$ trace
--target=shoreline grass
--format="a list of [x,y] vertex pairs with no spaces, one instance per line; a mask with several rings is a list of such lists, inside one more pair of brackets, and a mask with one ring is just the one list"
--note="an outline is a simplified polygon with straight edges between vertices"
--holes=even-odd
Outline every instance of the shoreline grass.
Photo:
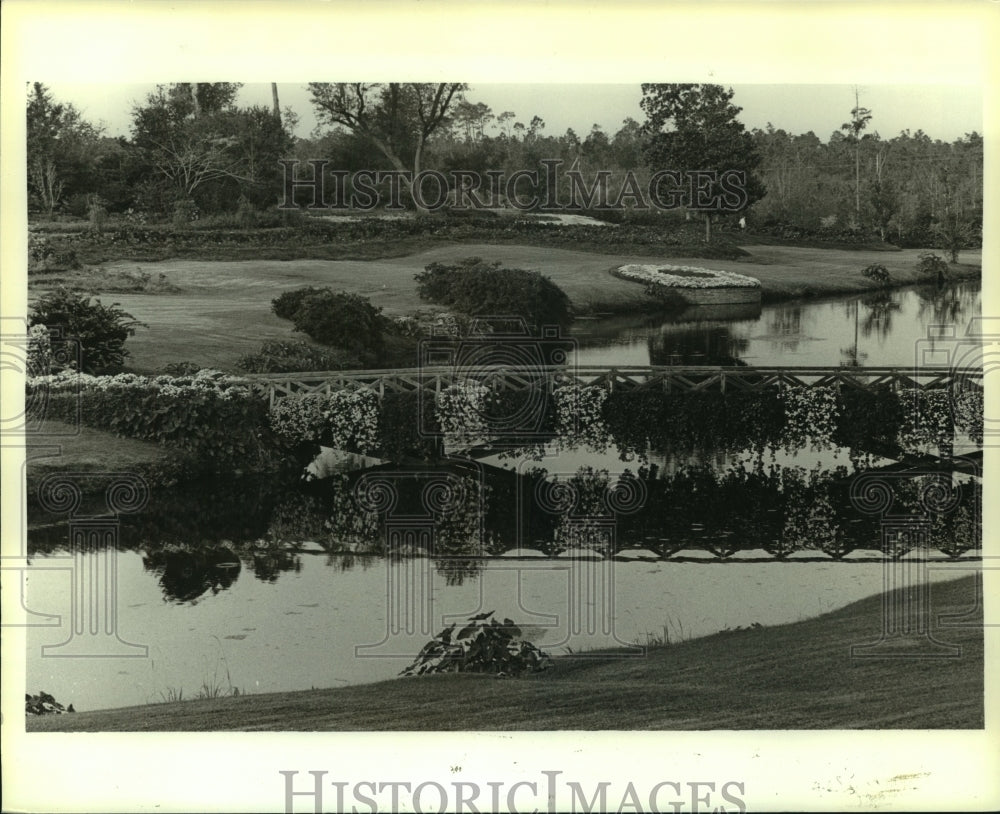
[[613,651],[559,659],[554,669],[526,678],[504,680],[473,674],[438,675],[328,689],[197,700],[27,719],[26,731],[233,731],[538,730],[583,729],[597,730],[898,729],[981,729],[984,725],[984,633],[981,606],[976,611],[977,626],[942,628],[937,621],[942,614],[968,612],[976,603],[975,576],[931,585],[931,633],[938,641],[962,646],[960,658],[851,658],[850,646],[877,641],[882,623],[883,595],[876,595],[815,618],[768,628],[748,627],[650,649],[645,657],[621,658]]
[[[442,309],[419,298],[414,275],[431,262],[451,263],[472,256],[499,261],[506,267],[533,270],[545,274],[566,293],[577,316],[650,312],[663,308],[640,284],[614,277],[611,268],[630,263],[660,263],[668,259],[678,263],[723,268],[760,279],[764,303],[780,300],[866,293],[880,288],[859,273],[869,263],[880,261],[889,269],[894,287],[920,283],[915,268],[918,250],[901,250],[888,255],[876,251],[823,249],[780,246],[754,246],[752,255],[735,260],[713,261],[695,257],[619,255],[615,257],[574,249],[475,243],[452,243],[405,256],[362,261],[301,259],[281,261],[265,260],[258,251],[252,260],[229,261],[175,260],[141,264],[142,272],[180,291],[160,294],[122,292],[105,295],[146,325],[127,341],[129,371],[141,373],[159,373],[168,363],[191,362],[201,366],[233,371],[240,357],[257,351],[264,342],[300,338],[289,323],[271,313],[271,300],[285,291],[308,285],[346,290],[364,296],[390,316],[439,313]],[[979,254],[967,252],[967,262],[951,267],[957,279],[974,279],[980,275]],[[48,273],[29,277],[29,296],[36,297],[51,286]],[[137,269],[136,261],[115,261],[104,268],[107,278]]]

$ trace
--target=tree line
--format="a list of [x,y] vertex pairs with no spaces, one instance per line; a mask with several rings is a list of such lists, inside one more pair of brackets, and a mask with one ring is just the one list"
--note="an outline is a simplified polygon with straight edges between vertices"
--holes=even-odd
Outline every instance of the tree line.
[[[588,132],[548,133],[540,115],[523,121],[514,111],[499,111],[467,98],[468,87],[461,83],[309,83],[311,102],[320,124],[309,136],[295,138],[296,112],[281,109],[274,84],[272,106],[238,106],[238,83],[177,83],[159,86],[132,107],[129,137],[109,137],[68,102],[57,101],[45,86],[35,82],[28,91],[27,109],[29,210],[36,216],[63,214],[100,219],[108,213],[132,213],[152,220],[173,219],[175,224],[200,217],[274,209],[285,193],[281,159],[330,160],[326,172],[349,185],[357,170],[436,170],[450,177],[456,170],[500,176],[539,168],[542,160],[557,159],[588,177],[603,176],[613,198],[632,177],[644,182],[661,169],[745,172],[747,194],[744,216],[752,230],[873,235],[900,245],[958,247],[976,245],[981,238],[983,197],[983,138],[974,132],[948,143],[909,129],[887,140],[870,127],[875,115],[856,98],[849,120],[823,140],[813,132],[795,134],[774,127],[746,130],[732,91],[712,84],[644,84],[637,114],[611,133],[595,123]],[[645,222],[661,213],[636,211],[590,213],[606,219]],[[686,215],[703,218],[709,234],[715,216],[687,200]],[[416,209],[410,189],[403,188],[402,203]]]

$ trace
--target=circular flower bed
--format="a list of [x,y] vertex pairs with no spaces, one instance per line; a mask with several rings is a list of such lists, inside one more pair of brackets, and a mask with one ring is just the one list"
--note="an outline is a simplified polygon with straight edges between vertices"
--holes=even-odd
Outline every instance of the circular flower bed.
[[688,266],[664,264],[628,264],[611,271],[618,278],[645,284],[649,293],[666,290],[675,291],[692,305],[743,302],[760,302],[761,282],[755,278],[727,271]]
[[748,276],[726,271],[687,266],[640,264],[630,264],[617,268],[617,275],[623,278],[645,283],[651,283],[672,287],[699,289],[738,287],[745,288],[760,288],[760,281]]

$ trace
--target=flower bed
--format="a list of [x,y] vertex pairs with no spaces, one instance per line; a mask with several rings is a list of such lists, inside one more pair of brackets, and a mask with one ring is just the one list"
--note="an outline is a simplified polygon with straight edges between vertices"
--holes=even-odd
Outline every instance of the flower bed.
[[246,470],[268,465],[274,449],[266,427],[268,403],[248,380],[212,370],[203,370],[192,376],[163,376],[149,377],[126,373],[110,376],[94,376],[69,370],[49,376],[28,377],[26,381],[26,398],[35,419],[44,417],[112,432],[118,436],[156,442],[192,452],[209,468],[224,471],[234,468]]
[[645,284],[651,294],[656,289],[677,290],[690,304],[702,304],[740,302],[759,302],[761,295],[761,282],[755,278],[727,271],[696,267],[665,264],[628,264],[614,269],[612,273],[619,278]]

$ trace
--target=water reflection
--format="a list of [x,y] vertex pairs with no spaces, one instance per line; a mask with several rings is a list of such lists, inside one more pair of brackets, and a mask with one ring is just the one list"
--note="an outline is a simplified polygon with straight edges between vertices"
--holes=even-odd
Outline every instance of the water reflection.
[[235,551],[225,546],[181,547],[172,546],[162,549],[143,552],[143,568],[157,576],[165,601],[195,604],[207,591],[214,595],[231,587],[240,574],[241,562]]
[[861,297],[860,304],[864,311],[860,327],[862,335],[867,338],[874,336],[881,338],[885,338],[891,333],[893,325],[893,316],[899,313],[902,309],[902,304],[887,291],[879,291]]
[[719,313],[707,307],[660,318],[610,318],[598,321],[580,321],[571,331],[579,344],[576,360],[579,365],[621,365],[680,364],[782,366],[913,365],[915,342],[926,338],[929,325],[956,325],[961,335],[971,319],[980,315],[980,283],[964,282],[942,286],[918,286],[905,289],[875,290],[865,295],[767,305],[755,313]]
[[748,348],[748,340],[733,335],[726,325],[696,325],[691,327],[661,326],[660,331],[649,336],[648,341],[649,363],[654,365],[723,366],[745,365],[739,358]]
[[767,319],[768,329],[769,334],[772,339],[772,346],[779,352],[796,353],[804,338],[803,325],[803,309],[800,305],[778,306],[772,310]]
[[[229,527],[215,526],[222,539],[205,538],[206,517],[189,514],[171,530],[197,542],[157,542],[142,535],[143,523],[123,530],[121,547],[141,550],[144,570],[155,576],[166,602],[194,604],[232,588],[246,566],[258,581],[275,582],[285,573],[302,571],[302,557],[324,553],[328,566],[339,571],[368,568],[387,559],[426,557],[448,585],[460,585],[482,573],[485,558],[528,547],[547,557],[581,556],[585,552],[605,559],[637,547],[666,558],[694,550],[725,559],[745,550],[780,559],[802,552],[841,559],[856,550],[879,551],[882,518],[861,511],[850,493],[853,479],[869,469],[846,462],[812,468],[752,454],[726,458],[726,465],[678,465],[669,469],[653,463],[613,470],[586,465],[568,471],[556,462],[527,462],[517,471],[469,461],[434,470],[412,471],[384,468],[331,479],[308,493],[292,494],[272,503],[267,536],[238,540],[242,524],[231,511]],[[918,474],[894,477],[894,517],[913,516],[926,526],[928,545],[955,556],[979,545],[981,486],[975,477],[953,480],[960,498],[945,511],[927,513],[924,497],[927,478],[941,475]],[[166,491],[151,502],[151,516],[158,516],[178,497]]]
[[916,288],[915,293],[919,300],[918,315],[922,321],[937,325],[963,323],[978,311],[978,291],[968,286],[946,286],[928,285]]

